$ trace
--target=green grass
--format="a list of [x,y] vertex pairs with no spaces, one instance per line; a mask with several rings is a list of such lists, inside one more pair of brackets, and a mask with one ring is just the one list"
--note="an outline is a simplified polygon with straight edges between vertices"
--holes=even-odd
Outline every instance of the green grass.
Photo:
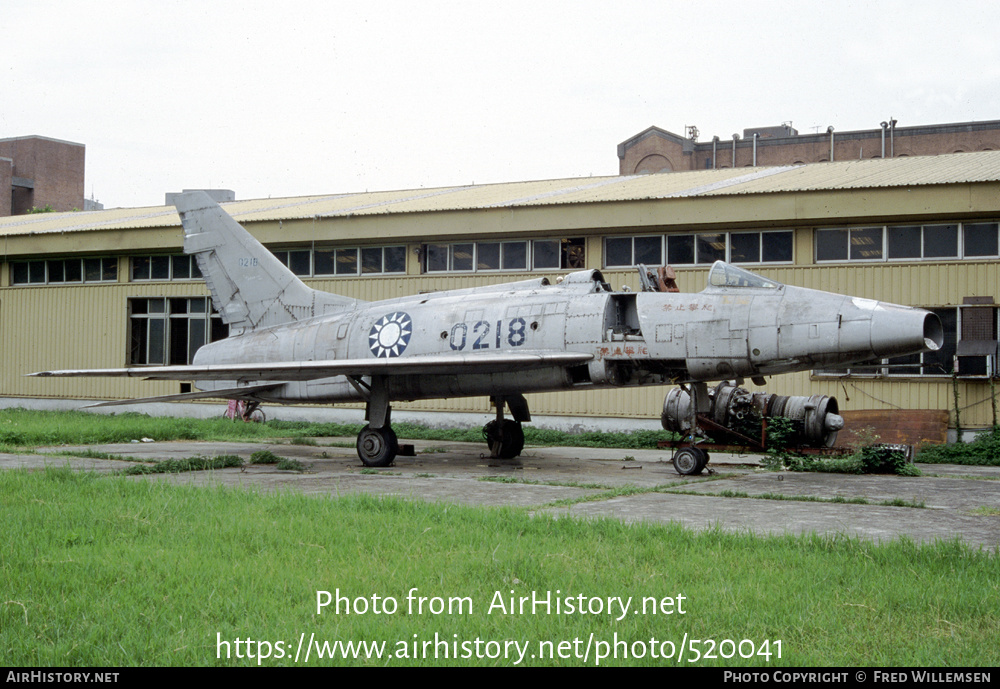
[[[362,424],[348,424],[272,421],[265,424],[235,422],[221,417],[214,419],[183,419],[149,416],[132,412],[113,415],[94,414],[80,411],[60,412],[37,411],[14,408],[0,410],[0,452],[23,451],[27,448],[58,445],[122,443],[148,438],[159,441],[177,440],[248,441],[262,442],[278,438],[290,439],[293,444],[313,445],[317,437],[355,437],[362,428]],[[530,445],[640,448],[656,449],[658,441],[674,439],[674,435],[667,432],[638,431],[631,433],[591,433],[573,434],[524,426],[526,443]],[[483,442],[482,429],[433,429],[410,423],[397,423],[392,425],[398,437],[415,440],[434,440],[450,442]],[[347,444],[335,443],[330,446],[354,446],[354,442]]]
[[184,419],[164,417],[155,417],[134,413],[103,415],[80,412],[50,412],[18,409],[0,409],[0,451],[51,445],[124,443],[145,438],[161,441],[172,440],[262,440],[273,437],[274,432],[261,424],[235,423],[227,419]]
[[[354,495],[332,499],[173,485],[160,481],[72,472],[67,469],[0,472],[4,536],[0,545],[0,656],[10,666],[255,665],[257,660],[235,658],[235,638],[283,643],[291,656],[302,634],[324,641],[385,641],[389,649],[434,639],[530,642],[579,642],[580,653],[590,639],[681,643],[682,639],[781,641],[782,657],[702,660],[698,663],[731,666],[996,666],[1000,661],[1000,593],[997,556],[952,541],[923,547],[906,540],[881,545],[846,537],[770,537],[605,520],[558,519],[513,508],[475,508]],[[487,613],[496,596],[507,598],[514,596],[632,597],[637,610],[642,599],[684,596],[684,614],[575,615]],[[317,591],[338,592],[351,600],[393,597],[400,607],[394,614],[337,614],[316,609]],[[405,598],[412,588],[421,596],[468,599],[471,610],[441,614],[408,612]],[[310,661],[310,665],[511,665],[503,659]],[[595,665],[593,652],[589,659],[525,659],[524,665]],[[605,661],[602,665],[678,665],[649,658]],[[228,640],[232,657],[217,659],[218,640]],[[288,658],[263,660],[264,665],[292,665]]]

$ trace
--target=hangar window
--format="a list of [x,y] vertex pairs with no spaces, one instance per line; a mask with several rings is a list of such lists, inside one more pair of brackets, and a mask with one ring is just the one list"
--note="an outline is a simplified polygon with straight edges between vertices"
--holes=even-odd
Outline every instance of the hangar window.
[[303,250],[296,250],[274,251],[272,252],[279,261],[288,268],[294,274],[298,276],[306,277],[312,274],[312,251],[308,249]]
[[883,255],[883,241],[881,228],[859,228],[849,230],[849,248],[851,260],[868,260],[881,259]]
[[162,281],[196,279],[202,279],[202,274],[193,256],[183,254],[172,255],[132,256],[131,261],[132,266],[131,277],[132,281]]
[[716,233],[712,234],[697,234],[696,249],[697,263],[702,264],[712,264],[716,261],[726,261],[727,236],[725,233]]
[[891,226],[886,228],[886,255],[888,259],[958,258],[958,226],[954,224],[948,225],[904,226]]
[[653,266],[662,264],[665,252],[666,263],[673,266],[688,265],[709,265],[719,260],[735,263],[787,263],[792,261],[793,230],[756,232],[725,232],[681,235],[620,237],[605,237],[605,243],[604,268],[625,268],[641,264]]
[[667,263],[671,265],[685,265],[694,263],[695,235],[673,235],[666,238],[667,244]]
[[500,242],[481,242],[476,244],[476,270],[499,270],[500,266]]
[[730,233],[729,262],[734,263],[784,263],[791,262],[793,257],[793,231],[774,231],[735,233]]
[[11,284],[15,285],[117,282],[117,258],[111,257],[26,261],[16,261],[11,263]]
[[963,229],[965,256],[970,257],[998,257],[998,222],[988,223],[965,223]]
[[605,267],[628,267],[641,264],[651,266],[662,264],[664,236],[660,235],[655,236],[617,237],[606,237],[604,241],[605,251]]
[[150,365],[161,364],[182,365],[192,363],[195,352],[204,344],[228,337],[228,328],[211,306],[211,299],[204,297],[191,298],[136,298],[128,300],[129,316],[129,365]]
[[276,250],[272,251],[276,258],[296,275],[302,277],[369,275],[405,272],[406,246],[393,246],[389,247],[350,247],[344,248],[318,247],[314,249],[288,250]]
[[423,271],[428,273],[443,272],[476,272],[506,270],[513,271],[533,271],[558,270],[562,268],[582,268],[585,263],[585,240],[581,238],[521,241],[467,242],[456,243],[423,244]]
[[504,242],[501,246],[501,266],[503,270],[516,270],[523,271],[527,269],[527,242],[522,241],[520,242]]
[[537,270],[552,270],[561,268],[560,253],[560,244],[558,240],[537,240],[532,243],[532,269]]
[[814,232],[816,262],[875,261],[907,261],[998,257],[998,222],[938,223],[859,228],[821,228]]
[[868,227],[867,228],[833,229],[816,230],[816,261],[843,261],[882,260],[884,255],[883,227]]

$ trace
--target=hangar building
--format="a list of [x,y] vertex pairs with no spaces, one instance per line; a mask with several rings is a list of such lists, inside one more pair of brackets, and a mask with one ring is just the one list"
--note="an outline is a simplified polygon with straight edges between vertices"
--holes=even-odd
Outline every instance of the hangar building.
[[[765,389],[785,395],[835,394],[846,414],[896,413],[895,426],[906,427],[907,414],[949,415],[954,430],[956,391],[962,428],[984,428],[994,423],[993,378],[996,374],[1000,277],[1000,151],[948,155],[693,171],[230,202],[223,207],[312,287],[366,300],[563,274],[583,267],[601,269],[612,286],[638,288],[637,263],[674,266],[682,292],[702,290],[710,263],[721,258],[784,283],[929,308],[942,316],[947,341],[942,351],[896,359],[867,362],[847,370],[819,370],[769,379]],[[186,384],[125,379],[25,378],[27,372],[56,368],[94,368],[187,363],[199,345],[227,334],[192,260],[182,253],[182,230],[174,208],[166,206],[0,218],[4,250],[0,281],[0,334],[4,355],[0,395],[9,398],[117,399],[184,392]],[[668,387],[531,395],[533,415],[657,419]],[[486,399],[419,401],[396,408],[446,412],[489,410]]]

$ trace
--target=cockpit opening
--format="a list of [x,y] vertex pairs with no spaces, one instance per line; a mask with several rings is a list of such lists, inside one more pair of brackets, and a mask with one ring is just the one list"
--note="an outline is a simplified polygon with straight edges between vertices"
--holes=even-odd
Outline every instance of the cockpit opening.
[[721,261],[716,261],[709,272],[708,283],[709,287],[779,289],[782,285],[778,283]]

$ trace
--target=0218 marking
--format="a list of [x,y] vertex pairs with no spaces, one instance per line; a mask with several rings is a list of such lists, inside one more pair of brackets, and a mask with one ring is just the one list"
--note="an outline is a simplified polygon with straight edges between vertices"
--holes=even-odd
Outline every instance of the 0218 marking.
[[[459,351],[463,350],[471,343],[471,350],[494,349],[501,349],[504,320],[495,320],[495,330],[493,330],[493,322],[481,320],[471,325],[463,322],[456,323],[451,330],[449,343],[452,350]],[[526,323],[524,318],[519,317],[507,321],[506,342],[511,347],[518,347],[524,344],[526,340]]]

